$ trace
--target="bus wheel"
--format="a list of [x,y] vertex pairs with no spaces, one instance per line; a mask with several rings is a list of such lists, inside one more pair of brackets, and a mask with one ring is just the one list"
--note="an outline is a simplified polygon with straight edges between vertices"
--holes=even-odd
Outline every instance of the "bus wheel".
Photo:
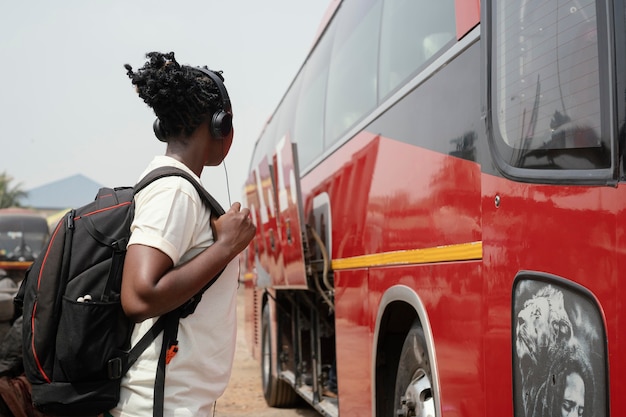
[[395,415],[402,417],[416,416],[421,417],[435,417],[435,408],[432,385],[432,375],[422,327],[415,321],[405,339],[402,349],[396,376],[394,402]]
[[271,323],[269,311],[269,306],[265,305],[262,316],[262,343],[261,362],[262,386],[265,399],[267,404],[271,407],[289,407],[295,405],[298,398],[296,393],[293,389],[286,381],[278,379],[275,375],[272,374],[273,362],[277,356],[272,350],[271,335]]

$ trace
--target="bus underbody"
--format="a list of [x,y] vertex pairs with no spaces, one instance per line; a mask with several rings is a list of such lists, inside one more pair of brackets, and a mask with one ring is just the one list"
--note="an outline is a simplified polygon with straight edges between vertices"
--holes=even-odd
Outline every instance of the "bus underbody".
[[[264,395],[268,405],[275,407],[295,406],[302,398],[325,416],[338,416],[336,367],[335,318],[332,303],[332,290],[325,290],[321,293],[311,290],[256,290],[256,297],[260,298],[261,318],[261,365]],[[277,358],[277,363],[273,364],[273,358]]]

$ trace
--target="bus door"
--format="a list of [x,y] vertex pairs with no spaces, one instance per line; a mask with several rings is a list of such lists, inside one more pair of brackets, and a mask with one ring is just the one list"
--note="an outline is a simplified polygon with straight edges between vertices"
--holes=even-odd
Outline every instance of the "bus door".
[[275,169],[275,178],[277,210],[277,233],[280,246],[281,259],[277,262],[282,265],[285,284],[292,288],[306,288],[307,284],[305,264],[305,253],[303,235],[303,210],[299,176],[299,168],[297,162],[297,146],[285,136],[278,142],[273,159],[273,165]]
[[269,158],[264,158],[251,173],[246,183],[246,198],[257,229],[257,237],[247,262],[256,268],[256,286],[261,288],[274,287],[307,288],[305,266],[305,259],[302,235],[302,206],[295,145],[284,137],[277,145],[269,163]]
[[246,183],[246,198],[254,222],[257,228],[257,235],[254,241],[253,253],[248,256],[254,256],[253,260],[247,259],[248,265],[253,264],[256,271],[255,286],[264,288],[283,285],[282,270],[276,262],[278,247],[276,235],[276,224],[275,195],[273,181],[273,168],[264,157],[251,173]]

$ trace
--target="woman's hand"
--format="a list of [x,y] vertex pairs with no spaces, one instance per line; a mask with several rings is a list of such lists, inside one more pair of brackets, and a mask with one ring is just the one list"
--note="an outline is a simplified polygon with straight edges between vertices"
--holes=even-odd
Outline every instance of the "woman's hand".
[[218,243],[226,245],[231,248],[235,255],[238,254],[246,248],[256,233],[256,228],[253,224],[250,217],[250,210],[247,208],[241,208],[240,202],[235,202],[227,212],[217,219],[213,220],[214,240]]

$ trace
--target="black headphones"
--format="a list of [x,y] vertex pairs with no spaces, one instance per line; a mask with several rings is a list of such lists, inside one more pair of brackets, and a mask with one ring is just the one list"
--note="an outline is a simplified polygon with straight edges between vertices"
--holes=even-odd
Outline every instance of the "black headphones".
[[[229,135],[232,129],[232,112],[231,103],[225,86],[220,76],[212,70],[201,67],[192,68],[202,73],[207,76],[212,80],[219,91],[222,102],[222,109],[217,110],[213,115],[209,124],[210,131],[213,137],[218,140],[222,140]],[[157,118],[153,124],[153,129],[156,136],[160,141],[167,142],[167,134],[161,126],[160,120]]]

